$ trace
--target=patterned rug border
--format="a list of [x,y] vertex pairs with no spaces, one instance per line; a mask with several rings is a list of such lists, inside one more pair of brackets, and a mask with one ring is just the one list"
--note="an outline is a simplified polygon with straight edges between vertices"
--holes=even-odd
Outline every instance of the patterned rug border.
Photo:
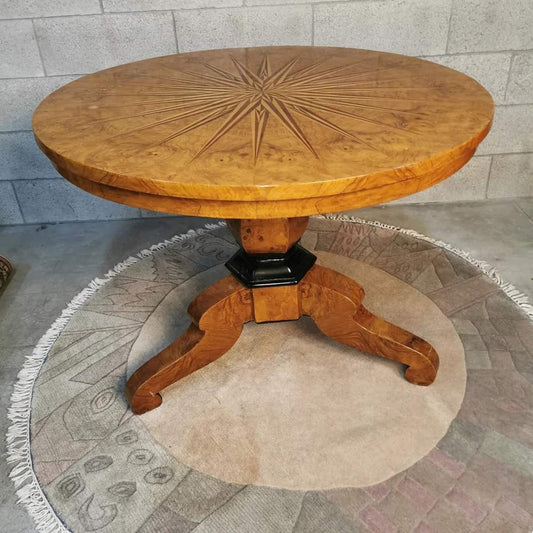
[[469,253],[461,249],[455,247],[441,240],[431,238],[414,230],[402,228],[377,221],[369,221],[356,217],[332,214],[333,215],[324,215],[320,217],[330,220],[333,220],[370,225],[376,227],[393,230],[399,233],[411,236],[423,241],[428,242],[448,251],[462,258],[480,270],[499,286],[509,298],[522,309],[527,316],[533,321],[533,304],[530,303],[528,296],[520,292],[513,284],[502,279],[496,268],[487,262],[473,258]]
[[[15,465],[8,475],[14,483],[19,503],[23,504],[35,523],[37,530],[46,533],[69,532],[48,501],[41,488],[33,468],[30,446],[30,430],[31,408],[34,384],[51,348],[75,312],[98,290],[132,265],[149,256],[174,244],[226,225],[225,221],[219,221],[171,238],[141,251],[116,265],[101,278],[94,278],[88,286],[75,296],[39,341],[33,351],[26,357],[23,367],[19,373],[11,397],[11,403],[8,413],[8,418],[11,422],[7,432],[7,462]],[[495,268],[486,262],[473,258],[466,252],[440,240],[433,239],[414,230],[406,229],[375,221],[371,221],[344,215],[324,215],[317,218],[369,225],[392,230],[433,244],[457,255],[476,267],[498,285],[507,296],[533,321],[533,305],[529,303],[528,297],[510,283],[503,280]]]

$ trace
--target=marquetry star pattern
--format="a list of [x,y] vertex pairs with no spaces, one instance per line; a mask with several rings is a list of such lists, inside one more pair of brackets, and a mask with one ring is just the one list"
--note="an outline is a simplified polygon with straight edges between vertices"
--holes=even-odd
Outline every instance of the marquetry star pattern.
[[[191,131],[223,118],[224,120],[193,157],[199,157],[244,119],[250,116],[252,152],[254,163],[258,158],[268,121],[275,117],[311,154],[318,158],[317,152],[304,132],[298,120],[304,117],[321,126],[374,150],[369,143],[336,124],[327,116],[332,114],[345,117],[386,128],[402,130],[404,129],[364,115],[360,111],[374,110],[398,113],[410,113],[408,111],[369,104],[367,99],[385,98],[390,101],[391,97],[380,96],[369,94],[368,80],[357,79],[361,76],[378,71],[366,70],[353,72],[353,64],[344,65],[323,69],[320,62],[296,70],[298,58],[294,58],[279,68],[272,69],[269,59],[266,55],[255,73],[234,57],[231,58],[236,71],[231,72],[209,64],[203,64],[207,72],[201,73],[181,71],[179,77],[165,78],[165,85],[150,86],[169,92],[143,93],[143,97],[162,97],[166,99],[152,102],[170,104],[169,106],[129,116],[144,116],[152,114],[171,113],[169,116],[121,134],[128,134],[167,124],[177,124],[178,128],[157,144],[164,144]],[[180,126],[180,122],[193,118],[191,122]],[[358,88],[358,82],[366,85],[364,89]],[[396,66],[379,70],[388,70]],[[343,72],[350,68],[352,72]]]

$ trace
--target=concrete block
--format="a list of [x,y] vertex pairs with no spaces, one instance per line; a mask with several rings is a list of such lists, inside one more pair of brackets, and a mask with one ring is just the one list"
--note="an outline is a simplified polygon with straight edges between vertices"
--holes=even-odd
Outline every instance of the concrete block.
[[280,5],[289,3],[292,4],[309,4],[318,3],[333,2],[337,2],[340,0],[290,0],[290,2],[287,0],[244,0],[244,6],[271,5]]
[[7,78],[43,76],[44,73],[31,20],[4,20],[0,22],[0,78]]
[[533,197],[529,197],[531,198],[517,198],[516,203],[520,210],[523,211],[533,222]]
[[457,173],[436,185],[418,193],[402,198],[390,203],[418,203],[468,201],[484,199],[489,175],[491,157],[484,156],[482,157],[474,157],[461,169]]
[[493,156],[493,161],[489,179],[488,192],[488,198],[519,197],[533,196],[533,153],[525,153],[523,154],[515,154],[499,155]]
[[73,76],[61,76],[61,77],[17,79],[4,79],[0,80],[0,108],[2,115],[2,119],[0,123],[0,131],[25,130],[31,129],[31,116],[36,107],[44,97],[63,85],[75,79]]
[[274,45],[310,45],[312,41],[312,11],[311,6],[268,6],[263,7],[237,8],[210,10],[187,10],[175,12],[177,33],[180,52],[184,52],[202,49]]
[[104,200],[83,191],[72,185],[63,179],[52,179],[50,180],[35,180],[14,182],[14,186],[18,196],[23,214],[26,222],[31,223],[68,221],[81,220],[105,220],[131,218],[136,218],[140,216],[138,209]]
[[528,51],[515,54],[512,60],[506,96],[506,103],[533,103],[533,51]]
[[174,33],[172,16],[170,12],[145,12],[141,13],[124,13],[62,18],[43,18],[34,22],[38,42],[42,53],[45,69],[49,75],[88,73],[132,61],[174,53],[177,51]]
[[511,50],[520,50],[533,48],[533,33],[531,29],[531,22],[533,18],[533,2],[529,0],[463,0],[454,2],[450,24],[448,47],[448,53],[461,52]]
[[48,17],[53,16],[90,14],[101,12],[99,0],[0,0],[0,9],[1,17],[5,19],[16,18]]
[[314,45],[344,46],[380,50],[413,55],[437,55],[445,53],[451,5],[450,0],[383,0],[379,1],[319,5],[315,6],[314,31]]
[[505,102],[506,83],[511,63],[511,53],[488,53],[486,54],[469,54],[426,57],[429,60],[459,71],[464,73],[475,79],[489,91],[497,105]]
[[24,222],[11,182],[0,182],[0,226],[8,224],[18,224]]
[[173,10],[186,9],[209,8],[238,7],[243,5],[243,0],[103,0],[104,12],[125,12],[155,10]]
[[139,209],[141,218],[151,218],[170,217],[174,217],[177,215],[168,213],[161,212],[145,209]]
[[58,174],[51,163],[38,148],[31,132],[16,132],[12,133],[0,133],[0,180],[12,180],[46,178],[57,178]]
[[496,106],[495,115],[492,129],[487,137],[481,144],[478,150],[478,154],[516,153],[527,152],[533,152],[533,105],[528,105]]

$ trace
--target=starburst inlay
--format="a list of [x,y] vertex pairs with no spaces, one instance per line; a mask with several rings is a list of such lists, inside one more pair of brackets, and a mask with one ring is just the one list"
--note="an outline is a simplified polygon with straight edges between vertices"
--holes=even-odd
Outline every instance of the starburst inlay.
[[335,132],[370,149],[375,149],[372,145],[357,135],[336,123],[331,115],[384,128],[405,131],[401,128],[362,113],[370,111],[402,113],[414,112],[372,104],[382,98],[390,102],[394,97],[369,93],[367,74],[374,74],[393,69],[397,66],[378,69],[353,71],[354,63],[326,68],[319,62],[297,69],[298,57],[294,58],[274,70],[268,56],[264,56],[257,69],[253,71],[236,58],[232,56],[233,70],[225,70],[211,64],[203,63],[204,73],[179,70],[179,77],[159,77],[158,85],[143,85],[158,92],[143,93],[143,97],[158,98],[147,102],[151,104],[164,104],[164,107],[119,118],[143,117],[149,115],[171,113],[166,117],[118,135],[121,136],[164,125],[177,124],[178,128],[160,140],[158,144],[164,144],[189,132],[215,121],[222,121],[194,155],[194,159],[204,153],[239,123],[249,116],[253,162],[259,157],[266,129],[270,121],[275,119],[309,152],[318,158],[317,150],[306,135],[302,123],[302,118]]

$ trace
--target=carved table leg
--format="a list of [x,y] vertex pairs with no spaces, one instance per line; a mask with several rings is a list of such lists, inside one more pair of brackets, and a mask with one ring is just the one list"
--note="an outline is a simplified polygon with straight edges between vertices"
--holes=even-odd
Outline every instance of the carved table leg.
[[385,321],[369,312],[361,303],[364,297],[364,292],[361,286],[349,278],[335,271],[315,264],[300,284],[302,313],[311,316],[319,328],[328,336],[342,343],[385,358],[400,362],[408,366],[404,376],[409,382],[419,385],[430,385],[435,379],[439,364],[438,354],[430,344],[411,333]]
[[128,381],[126,387],[126,394],[132,410],[137,414],[142,414],[159,406],[162,401],[160,391],[171,384],[215,360],[229,350],[237,340],[242,330],[242,325],[252,319],[252,306],[251,291],[238,282],[233,276],[227,276],[204,291],[189,305],[189,313],[194,321],[182,336],[135,371]]
[[126,386],[126,394],[132,409],[138,415],[160,406],[162,399],[160,393],[164,388],[215,360],[231,348],[241,333],[243,324],[251,320],[262,322],[298,319],[302,315],[309,315],[326,335],[342,343],[376,355],[404,363],[408,366],[405,376],[408,381],[420,385],[430,385],[435,379],[439,362],[437,353],[426,341],[370,313],[362,304],[365,292],[355,281],[333,270],[313,264],[316,258],[297,243],[307,226],[307,217],[287,219],[228,221],[228,226],[242,247],[227,264],[234,275],[226,277],[203,292],[188,306],[193,322],[182,336],[134,372]]

